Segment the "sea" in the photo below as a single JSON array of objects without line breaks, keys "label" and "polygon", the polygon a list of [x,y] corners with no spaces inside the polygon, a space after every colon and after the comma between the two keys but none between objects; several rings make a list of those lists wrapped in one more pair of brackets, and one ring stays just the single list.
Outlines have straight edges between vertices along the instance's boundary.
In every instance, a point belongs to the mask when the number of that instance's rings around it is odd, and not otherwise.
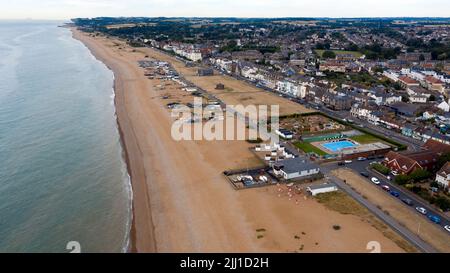
[{"label": "sea", "polygon": [[72,252],[95,253],[126,252],[129,248],[132,217],[132,192],[119,133],[114,105],[113,74],[104,64],[97,60],[83,44],[73,38],[69,29],[60,27],[64,22],[48,21],[0,21],[0,252],[41,253],[67,253]]}]

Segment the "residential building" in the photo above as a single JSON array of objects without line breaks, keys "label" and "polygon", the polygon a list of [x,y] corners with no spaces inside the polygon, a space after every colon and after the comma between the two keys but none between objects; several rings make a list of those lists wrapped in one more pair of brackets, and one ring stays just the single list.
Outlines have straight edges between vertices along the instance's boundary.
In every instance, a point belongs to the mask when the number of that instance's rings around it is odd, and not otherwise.
[{"label": "residential building", "polygon": [[410,77],[406,76],[400,76],[398,79],[398,81],[403,88],[406,88],[414,86],[420,86],[420,84],[419,82],[415,80]]},{"label": "residential building", "polygon": [[450,186],[449,188],[450,180],[450,162],[448,162],[437,172],[435,180],[440,186],[450,191]]},{"label": "residential building", "polygon": [[437,91],[443,94],[445,89],[445,87],[444,83],[440,80],[432,76],[427,76],[424,81],[424,85],[427,89]]}]

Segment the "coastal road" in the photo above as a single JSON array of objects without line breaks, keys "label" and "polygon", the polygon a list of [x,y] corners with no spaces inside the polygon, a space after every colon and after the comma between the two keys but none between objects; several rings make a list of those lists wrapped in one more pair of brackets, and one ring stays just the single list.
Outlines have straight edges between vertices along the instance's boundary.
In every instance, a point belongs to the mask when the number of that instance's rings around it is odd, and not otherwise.
[{"label": "coastal road", "polygon": [[415,234],[410,231],[406,228],[401,225],[393,218],[385,213],[373,204],[365,199],[342,180],[331,174],[332,169],[326,165],[322,165],[321,168],[326,178],[334,183],[342,190],[348,194],[380,219],[409,242],[416,247],[422,252],[429,253],[437,253],[438,251],[433,247],[421,239]]},{"label": "coastal road", "polygon": [[[413,193],[389,180],[384,176],[377,172],[372,170],[369,166],[371,162],[376,162],[376,160],[372,160],[370,161],[355,161],[350,164],[347,164],[346,167],[353,170],[358,174],[364,172],[370,175],[370,177],[375,177],[379,179],[381,183],[379,189],[380,191],[384,192],[391,197],[396,199],[405,206],[409,208],[420,216],[424,217],[428,220],[427,216],[431,214],[432,215],[438,215],[441,219],[440,227],[441,226],[444,233],[445,231],[443,226],[450,225],[450,220],[447,215],[439,211],[434,207]],[[427,214],[424,215],[420,213],[415,209],[417,207],[422,207],[427,210]],[[327,167],[333,170],[341,167],[335,163],[330,163]],[[409,206],[400,200],[409,199],[413,202],[412,206]],[[380,187],[384,185],[389,186],[390,192],[385,191]],[[395,197],[390,194],[391,191],[399,193],[399,197]],[[369,183],[373,183],[368,178],[360,177]],[[446,233],[450,236],[450,233]]]}]

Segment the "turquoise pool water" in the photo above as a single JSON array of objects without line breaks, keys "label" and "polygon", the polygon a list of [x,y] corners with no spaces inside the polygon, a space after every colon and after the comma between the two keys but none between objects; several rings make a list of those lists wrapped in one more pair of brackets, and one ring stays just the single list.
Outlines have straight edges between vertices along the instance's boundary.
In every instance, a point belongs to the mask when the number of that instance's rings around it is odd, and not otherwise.
[{"label": "turquoise pool water", "polygon": [[350,148],[358,146],[356,144],[350,141],[346,140],[341,140],[343,141],[331,142],[330,142],[322,144],[322,146],[331,151],[335,152],[339,152],[344,149],[346,148]]}]

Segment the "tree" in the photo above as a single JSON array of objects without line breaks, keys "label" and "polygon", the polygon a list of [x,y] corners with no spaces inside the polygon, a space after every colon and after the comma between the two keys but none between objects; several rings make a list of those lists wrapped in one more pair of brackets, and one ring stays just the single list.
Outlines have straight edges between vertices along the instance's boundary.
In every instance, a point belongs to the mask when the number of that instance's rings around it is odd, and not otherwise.
[{"label": "tree", "polygon": [[377,66],[374,68],[374,72],[377,73],[383,73],[383,68],[379,66]]},{"label": "tree", "polygon": [[429,178],[432,174],[426,170],[422,169],[417,169],[409,175],[410,180],[412,180],[415,182],[419,182]]},{"label": "tree", "polygon": [[348,45],[345,49],[348,51],[358,51],[359,49],[359,48],[356,44],[352,43]]},{"label": "tree", "polygon": [[331,59],[336,57],[336,55],[333,51],[327,50],[323,52],[322,57],[325,58],[329,58]]},{"label": "tree", "polygon": [[440,156],[436,165],[436,169],[435,170],[437,171],[441,169],[444,165],[445,163],[450,161],[450,153],[445,153]]},{"label": "tree", "polygon": [[420,54],[419,59],[419,61],[423,61],[421,62],[425,61],[425,58],[423,54]]},{"label": "tree", "polygon": [[399,185],[403,185],[407,183],[409,181],[409,177],[407,175],[401,174],[397,176],[396,175],[394,182],[395,180],[395,183]]},{"label": "tree", "polygon": [[450,200],[447,198],[443,196],[441,196],[436,199],[435,204],[441,209],[446,212],[446,211],[450,210]]},{"label": "tree", "polygon": [[397,90],[401,90],[402,89],[401,85],[397,82],[396,81],[393,85],[394,89]]}]

